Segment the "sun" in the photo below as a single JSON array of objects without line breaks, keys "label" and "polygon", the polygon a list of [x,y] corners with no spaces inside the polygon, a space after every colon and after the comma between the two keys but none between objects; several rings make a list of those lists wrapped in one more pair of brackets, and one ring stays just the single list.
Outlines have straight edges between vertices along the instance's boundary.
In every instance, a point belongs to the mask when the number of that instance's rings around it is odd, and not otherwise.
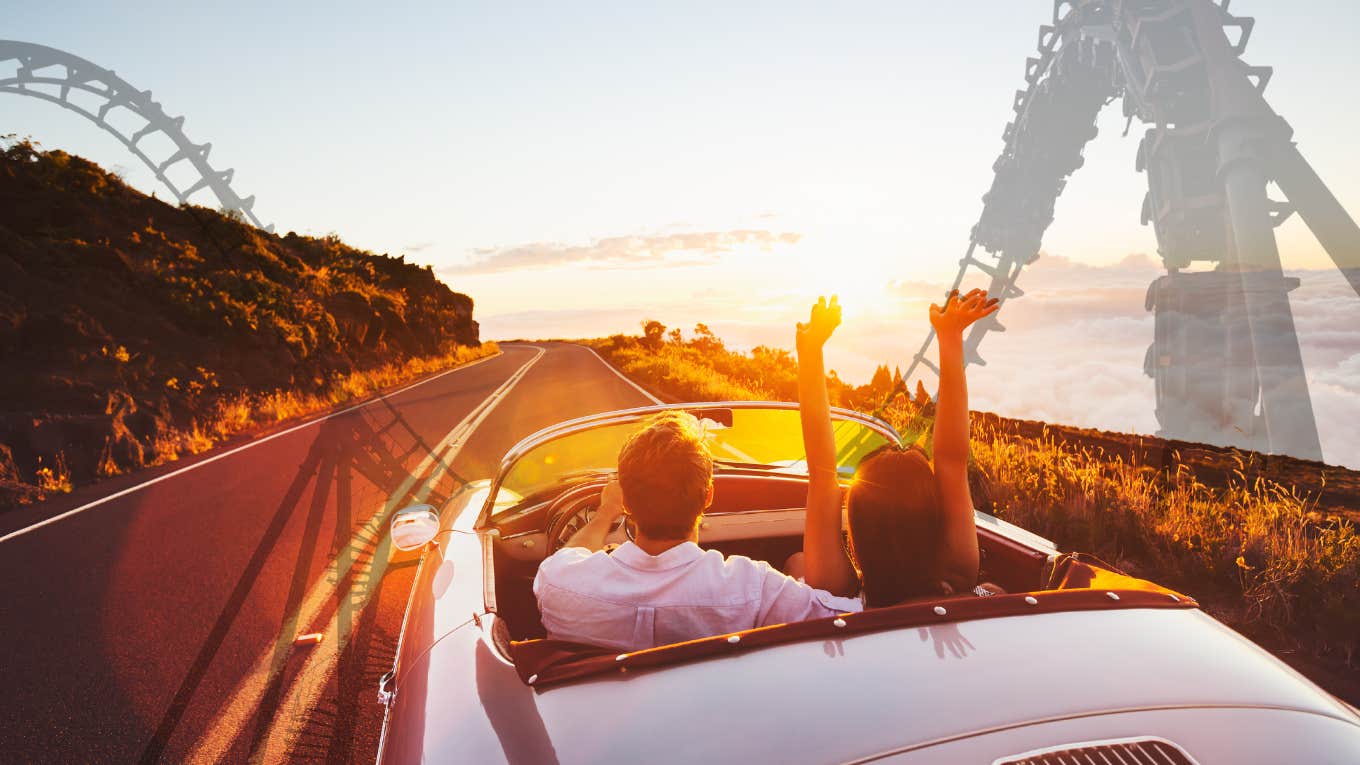
[{"label": "sun", "polygon": [[893,257],[887,255],[880,243],[869,239],[860,240],[843,232],[825,232],[809,235],[788,250],[780,265],[778,277],[786,280],[787,291],[799,300],[814,301],[820,296],[837,295],[847,318],[859,315],[881,315],[899,313],[909,301],[892,293],[891,285],[896,275],[894,266],[900,266]]},{"label": "sun", "polygon": [[839,269],[823,264],[798,274],[796,283],[791,291],[800,299],[811,302],[822,296],[828,297],[837,296],[847,318],[859,315],[892,313],[901,309],[904,300],[892,296],[889,290],[888,281],[873,275],[854,273],[846,269]]}]

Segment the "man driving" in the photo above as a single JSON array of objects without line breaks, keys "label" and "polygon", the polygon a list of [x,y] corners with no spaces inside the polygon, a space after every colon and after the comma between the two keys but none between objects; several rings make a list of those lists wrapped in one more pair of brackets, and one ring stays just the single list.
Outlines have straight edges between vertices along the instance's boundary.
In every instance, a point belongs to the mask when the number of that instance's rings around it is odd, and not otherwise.
[{"label": "man driving", "polygon": [[[619,453],[617,479],[605,487],[596,515],[568,540],[567,546],[542,561],[533,586],[548,637],[630,651],[768,625],[825,617],[862,609],[858,599],[838,597],[806,585],[762,561],[700,548],[697,543],[699,519],[713,500],[712,460],[697,419],[685,412],[662,412],[629,438]],[[610,554],[602,550],[609,530],[622,514],[630,515],[636,527],[636,541],[625,542]]]}]

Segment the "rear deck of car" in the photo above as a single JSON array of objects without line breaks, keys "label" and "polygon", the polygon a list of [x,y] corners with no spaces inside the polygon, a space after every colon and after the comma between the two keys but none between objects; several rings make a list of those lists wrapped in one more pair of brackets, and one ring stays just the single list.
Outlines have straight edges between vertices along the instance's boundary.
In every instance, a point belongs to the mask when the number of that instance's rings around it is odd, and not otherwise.
[{"label": "rear deck of car", "polygon": [[[1134,609],[1037,613],[889,630],[752,648],[693,662],[582,678],[564,685],[518,694],[501,684],[514,669],[493,659],[487,649],[477,668],[478,688],[497,688],[497,698],[480,698],[485,714],[471,715],[444,708],[425,720],[425,757],[430,761],[516,761],[506,753],[527,748],[558,762],[634,761],[671,762],[848,762],[887,756],[905,757],[969,739],[991,739],[998,757],[1034,748],[1015,744],[1040,725],[1066,725],[1068,739],[1047,741],[1049,745],[1129,735],[1131,715],[1185,713],[1246,720],[1271,714],[1273,723],[1313,726],[1317,736],[1338,725],[1355,741],[1359,732],[1354,714],[1255,646],[1196,609]],[[467,649],[456,644],[482,638],[475,628],[440,642],[422,661],[430,663],[418,672],[432,688],[453,687],[465,668]],[[1178,742],[1194,755],[1210,738]],[[487,733],[486,728],[513,733],[514,743]],[[468,751],[499,739],[501,750]],[[1143,734],[1159,734],[1150,716]],[[1201,762],[1224,761],[1206,751]]]}]

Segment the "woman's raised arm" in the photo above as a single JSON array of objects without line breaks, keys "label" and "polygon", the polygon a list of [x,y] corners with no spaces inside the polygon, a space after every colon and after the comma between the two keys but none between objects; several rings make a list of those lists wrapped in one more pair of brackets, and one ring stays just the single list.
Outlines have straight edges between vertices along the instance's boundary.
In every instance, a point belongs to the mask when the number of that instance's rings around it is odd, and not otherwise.
[{"label": "woman's raised arm", "polygon": [[956,592],[966,592],[975,588],[979,566],[979,556],[973,506],[967,476],[969,453],[969,412],[963,348],[963,332],[968,326],[998,310],[998,300],[989,298],[984,290],[974,290],[960,298],[956,290],[948,296],[943,307],[930,305],[930,319],[938,338],[940,375],[933,438],[933,463],[937,492],[944,515],[944,548],[940,553],[944,570],[940,573]]},{"label": "woman's raised arm", "polygon": [[840,323],[842,311],[834,295],[829,303],[823,297],[814,305],[808,323],[797,323],[796,346],[798,361],[798,390],[803,438],[809,477],[805,519],[804,550],[805,581],[812,586],[839,595],[854,595],[859,589],[858,576],[845,550],[841,526],[841,491],[836,466],[835,447],[823,359],[823,346]]}]

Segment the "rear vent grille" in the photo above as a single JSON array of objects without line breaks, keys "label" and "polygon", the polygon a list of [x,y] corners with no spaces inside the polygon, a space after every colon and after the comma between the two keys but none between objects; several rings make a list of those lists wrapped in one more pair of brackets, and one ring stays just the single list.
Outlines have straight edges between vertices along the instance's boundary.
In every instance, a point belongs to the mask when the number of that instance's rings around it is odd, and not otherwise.
[{"label": "rear vent grille", "polygon": [[1144,737],[1140,738],[1075,743],[1033,751],[996,760],[992,765],[1199,765],[1196,761],[1177,745],[1160,738]]}]

